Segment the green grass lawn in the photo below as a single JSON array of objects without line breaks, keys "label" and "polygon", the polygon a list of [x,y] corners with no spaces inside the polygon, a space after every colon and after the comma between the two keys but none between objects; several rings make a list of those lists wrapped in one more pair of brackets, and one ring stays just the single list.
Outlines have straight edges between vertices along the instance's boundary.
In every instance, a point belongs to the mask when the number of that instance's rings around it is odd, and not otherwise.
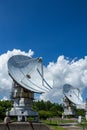
[{"label": "green grass lawn", "polygon": [[83,127],[81,128],[84,129],[86,128],[87,130],[87,121],[83,119],[82,118],[82,123],[79,124],[77,119],[63,119],[63,120],[60,118],[56,119],[58,118],[52,118],[54,119],[42,120],[43,124],[44,123],[52,128],[54,129],[52,130],[68,130],[64,128],[60,125],[67,123],[77,123],[77,126]]},{"label": "green grass lawn", "polygon": [[72,122],[72,120],[68,120],[56,119],[55,118],[53,119],[49,120],[51,119],[47,120],[42,120],[42,122],[49,126],[51,126],[49,127],[54,129],[52,130],[67,130],[60,125],[64,123],[68,123]]},{"label": "green grass lawn", "polygon": [[51,126],[53,125],[49,126],[54,129],[52,130],[67,130],[64,128],[61,127],[63,126]]},{"label": "green grass lawn", "polygon": [[45,123],[48,125],[54,125],[52,126],[56,125],[55,126],[61,125],[65,123],[77,123],[77,120],[75,119],[67,119],[55,118],[51,118],[53,119],[43,120],[41,121]]}]

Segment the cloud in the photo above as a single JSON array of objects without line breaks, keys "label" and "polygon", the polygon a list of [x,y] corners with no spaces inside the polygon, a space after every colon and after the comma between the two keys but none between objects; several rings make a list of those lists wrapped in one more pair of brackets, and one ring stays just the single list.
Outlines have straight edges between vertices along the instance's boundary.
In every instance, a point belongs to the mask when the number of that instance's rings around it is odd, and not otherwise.
[{"label": "cloud", "polygon": [[[86,88],[87,84],[87,56],[83,57],[85,58],[78,59],[80,60],[65,58],[63,55],[58,57],[56,62],[49,62],[49,63],[45,68],[44,75],[48,83],[52,84],[52,80],[53,82],[53,89],[51,89],[45,93],[41,95],[40,94],[40,99],[47,100],[49,100],[53,102],[61,102],[63,98],[63,92],[62,94],[63,85],[66,83],[73,85],[75,87],[80,89],[82,95],[84,89]],[[10,94],[12,86],[12,81],[8,74],[7,63],[8,59],[12,56],[17,54],[21,54],[26,55],[31,57],[35,54],[34,53],[31,49],[27,52],[26,52],[19,50],[15,49],[11,51],[8,51],[0,56],[0,99],[4,99],[2,98],[6,97],[8,98]]]},{"label": "cloud", "polygon": [[74,60],[69,60],[69,58],[65,58],[64,56],[59,56],[56,62],[54,63],[55,62],[50,62],[48,66],[47,67],[47,68],[51,73],[53,77],[54,83],[53,89],[52,89],[47,93],[41,95],[40,98],[45,100],[49,100],[53,102],[62,102],[63,96],[63,91],[62,93],[63,87],[63,85],[67,83],[70,84],[75,87],[80,89],[81,95],[83,92],[83,91],[87,85],[87,59],[86,55],[85,57],[78,60],[72,59]]}]

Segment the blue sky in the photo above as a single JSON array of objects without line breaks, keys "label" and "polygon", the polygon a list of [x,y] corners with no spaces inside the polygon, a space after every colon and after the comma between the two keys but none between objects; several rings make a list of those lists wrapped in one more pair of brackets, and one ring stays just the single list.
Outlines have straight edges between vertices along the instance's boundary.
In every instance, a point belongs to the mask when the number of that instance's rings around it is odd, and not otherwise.
[{"label": "blue sky", "polygon": [[[87,84],[87,72],[86,74],[87,66],[87,62],[86,58],[83,58],[83,57],[87,56],[87,1],[85,0],[30,0],[1,0],[0,3],[0,55],[1,55],[0,59],[1,59],[0,63],[3,65],[2,61],[4,52],[5,54],[6,52],[9,58],[9,53],[7,53],[8,50],[12,51],[15,47],[15,49],[19,49],[22,51],[28,52],[30,48],[35,53],[33,57],[43,57],[43,61],[45,65],[48,65],[50,61],[51,62],[55,62],[55,63],[55,67],[51,66],[51,70],[55,68],[57,69],[56,75],[61,79],[60,75],[63,72],[58,70],[58,67],[65,69],[66,64],[69,66],[67,59],[66,62],[63,57],[60,57],[59,56],[63,55],[71,60],[77,57],[77,61],[75,63],[71,63],[71,69],[69,70],[68,71],[68,66],[66,71],[67,72],[67,76],[66,77],[66,73],[62,74],[62,77],[64,77],[65,81],[68,81],[69,73],[72,75],[72,82],[69,80],[72,84],[79,86],[79,85],[86,86]],[[4,79],[5,74],[3,71],[4,66],[0,71],[4,74],[3,75],[2,79]],[[79,75],[78,67],[83,75]],[[87,97],[86,90],[83,96]],[[78,76],[78,80],[73,78]],[[4,64],[6,64],[6,57],[5,56],[5,60]],[[59,60],[57,64],[56,61],[57,62],[58,57],[59,57]],[[75,68],[77,68],[76,73],[75,72]],[[82,61],[78,60],[82,58]],[[73,66],[74,69],[72,70],[72,66]],[[81,69],[81,64],[83,66]],[[74,77],[73,71],[75,75]],[[85,61],[85,66],[84,64]],[[62,65],[64,64],[65,66]]]},{"label": "blue sky", "polygon": [[73,58],[77,57],[79,58],[84,57],[87,53],[87,5],[87,1],[85,0],[31,0],[33,1],[25,0],[1,0],[0,3],[0,54],[1,54],[8,51],[6,50],[11,50],[15,48],[20,49],[24,51],[29,51],[27,50],[31,49],[35,52],[35,56],[42,56],[46,64],[51,61],[55,61],[59,55],[63,55],[72,59]]}]

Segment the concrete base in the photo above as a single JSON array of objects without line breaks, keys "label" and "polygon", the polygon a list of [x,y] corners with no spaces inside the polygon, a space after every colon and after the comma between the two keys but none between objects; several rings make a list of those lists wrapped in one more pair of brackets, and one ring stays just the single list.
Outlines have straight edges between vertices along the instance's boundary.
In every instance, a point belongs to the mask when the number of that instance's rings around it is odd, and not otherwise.
[{"label": "concrete base", "polygon": [[38,123],[24,122],[13,122],[15,123],[10,123],[7,125],[4,123],[0,123],[0,130],[51,130],[49,127],[42,123]]}]

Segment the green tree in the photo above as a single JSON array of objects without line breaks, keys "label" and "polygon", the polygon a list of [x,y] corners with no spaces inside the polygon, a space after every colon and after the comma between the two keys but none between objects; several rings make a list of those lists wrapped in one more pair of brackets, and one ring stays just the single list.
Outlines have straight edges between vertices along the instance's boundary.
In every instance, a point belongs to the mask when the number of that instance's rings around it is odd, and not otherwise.
[{"label": "green tree", "polygon": [[0,101],[0,120],[3,120],[6,115],[6,111],[11,109],[12,105],[12,102],[10,101]]},{"label": "green tree", "polygon": [[50,117],[51,116],[51,112],[49,111],[40,110],[39,113],[40,118],[42,119],[46,119]]}]

